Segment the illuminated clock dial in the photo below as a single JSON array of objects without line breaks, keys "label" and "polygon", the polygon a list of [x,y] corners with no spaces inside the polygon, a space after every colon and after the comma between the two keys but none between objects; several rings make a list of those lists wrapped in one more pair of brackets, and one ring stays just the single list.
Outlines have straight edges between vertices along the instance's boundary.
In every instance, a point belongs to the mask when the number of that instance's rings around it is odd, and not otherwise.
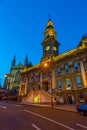
[{"label": "illuminated clock dial", "polygon": [[53,46],[53,50],[56,51],[57,50],[56,46]]},{"label": "illuminated clock dial", "polygon": [[50,48],[50,46],[47,46],[46,49],[47,52]]}]

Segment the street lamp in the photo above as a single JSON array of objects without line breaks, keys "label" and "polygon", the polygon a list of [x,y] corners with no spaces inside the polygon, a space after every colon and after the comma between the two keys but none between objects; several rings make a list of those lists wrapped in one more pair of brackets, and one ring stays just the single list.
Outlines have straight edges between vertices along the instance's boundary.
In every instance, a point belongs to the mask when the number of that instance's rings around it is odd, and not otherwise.
[{"label": "street lamp", "polygon": [[53,110],[53,99],[52,88],[52,79],[50,84],[51,92],[51,106]]},{"label": "street lamp", "polygon": [[4,75],[5,77],[5,86],[4,87],[8,90],[10,86],[10,79],[11,75],[10,74],[6,74]]}]

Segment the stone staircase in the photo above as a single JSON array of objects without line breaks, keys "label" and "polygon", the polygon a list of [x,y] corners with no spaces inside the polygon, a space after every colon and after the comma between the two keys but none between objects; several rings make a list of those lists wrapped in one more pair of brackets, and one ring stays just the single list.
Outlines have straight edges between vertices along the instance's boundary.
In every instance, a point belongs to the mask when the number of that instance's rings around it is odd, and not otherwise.
[{"label": "stone staircase", "polygon": [[30,103],[43,104],[50,104],[52,101],[55,102],[57,101],[53,99],[55,98],[50,94],[43,90],[38,90],[30,92],[27,96],[22,99],[22,103]]}]

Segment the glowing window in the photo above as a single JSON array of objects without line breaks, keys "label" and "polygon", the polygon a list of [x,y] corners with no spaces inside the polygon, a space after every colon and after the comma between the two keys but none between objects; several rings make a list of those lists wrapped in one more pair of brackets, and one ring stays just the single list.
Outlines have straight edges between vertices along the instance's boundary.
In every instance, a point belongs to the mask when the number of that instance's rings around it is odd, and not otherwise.
[{"label": "glowing window", "polygon": [[78,77],[76,78],[77,84],[77,86],[81,87],[82,83],[81,84],[81,79],[82,78]]},{"label": "glowing window", "polygon": [[58,81],[58,89],[62,89],[62,82],[60,81]]},{"label": "glowing window", "polygon": [[57,69],[57,74],[60,75],[61,71],[59,66]]},{"label": "glowing window", "polygon": [[69,73],[69,66],[67,65],[65,65],[65,72],[68,73]]},{"label": "glowing window", "polygon": [[68,88],[71,88],[71,83],[70,79],[66,79],[66,84]]},{"label": "glowing window", "polygon": [[74,62],[74,70],[78,70],[79,68],[78,62]]}]

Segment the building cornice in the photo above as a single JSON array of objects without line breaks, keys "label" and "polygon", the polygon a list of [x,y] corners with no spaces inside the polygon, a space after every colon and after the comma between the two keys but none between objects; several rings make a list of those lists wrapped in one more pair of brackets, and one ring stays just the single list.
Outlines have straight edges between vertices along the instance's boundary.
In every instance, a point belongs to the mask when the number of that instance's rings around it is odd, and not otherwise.
[{"label": "building cornice", "polygon": [[65,53],[57,56],[52,58],[54,59],[53,60],[55,61],[62,60],[69,57],[75,57],[75,55],[77,55],[83,52],[86,52],[87,51],[87,47],[83,47],[81,46],[77,48],[76,48]]}]

